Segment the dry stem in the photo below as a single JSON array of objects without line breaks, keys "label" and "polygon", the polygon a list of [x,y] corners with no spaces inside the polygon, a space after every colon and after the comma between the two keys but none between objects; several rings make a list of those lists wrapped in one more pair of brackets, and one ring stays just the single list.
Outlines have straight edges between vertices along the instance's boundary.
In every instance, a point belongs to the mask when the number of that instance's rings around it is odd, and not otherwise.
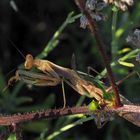
[{"label": "dry stem", "polygon": [[[18,124],[24,122],[28,122],[34,120],[43,119],[50,119],[59,117],[68,115],[81,114],[92,114],[97,113],[108,112],[113,113],[113,112],[126,119],[125,114],[128,118],[129,113],[131,117],[132,114],[137,114],[137,117],[139,117],[140,111],[140,106],[130,105],[125,105],[116,109],[110,108],[105,108],[102,110],[97,110],[93,111],[89,110],[87,106],[76,107],[68,108],[70,107],[63,109],[52,109],[44,111],[31,112],[29,113],[17,114],[9,116],[1,116],[0,119],[0,125],[6,125],[8,126],[14,124]],[[127,119],[136,125],[140,127],[140,118],[136,118],[135,116],[134,118],[130,117],[132,118]],[[133,118],[133,122],[132,120]]]}]

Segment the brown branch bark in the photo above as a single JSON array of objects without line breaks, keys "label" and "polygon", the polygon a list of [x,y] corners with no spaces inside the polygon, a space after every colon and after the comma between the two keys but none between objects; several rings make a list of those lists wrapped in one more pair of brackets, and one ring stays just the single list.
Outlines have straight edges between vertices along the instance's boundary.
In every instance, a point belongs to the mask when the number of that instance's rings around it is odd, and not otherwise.
[{"label": "brown branch bark", "polygon": [[52,109],[44,111],[33,112],[21,114],[17,114],[9,116],[0,116],[0,125],[7,126],[14,124],[18,124],[20,123],[27,122],[40,119],[51,119],[59,117],[68,115],[81,114],[90,114],[106,112],[111,113],[115,113],[119,115],[119,116],[124,118],[134,124],[140,127],[140,106],[130,105],[125,105],[116,109],[112,108],[105,108],[102,110],[97,110],[93,111],[89,110],[87,106],[76,107],[68,108],[70,107],[63,109]]},{"label": "brown branch bark", "polygon": [[8,116],[1,116],[0,119],[0,125],[10,125],[15,123],[15,124],[17,123],[26,122],[34,120],[42,119],[45,118],[45,119],[50,118],[50,119],[59,117],[67,115],[88,113],[90,112],[86,106],[84,106],[80,107],[67,108],[61,109],[52,109],[45,111],[32,112],[28,113],[21,114],[19,113],[14,115]]}]

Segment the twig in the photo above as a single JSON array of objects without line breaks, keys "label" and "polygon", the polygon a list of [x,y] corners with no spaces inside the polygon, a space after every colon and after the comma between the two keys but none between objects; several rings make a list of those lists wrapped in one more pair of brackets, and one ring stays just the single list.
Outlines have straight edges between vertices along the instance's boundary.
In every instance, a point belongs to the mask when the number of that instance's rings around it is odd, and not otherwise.
[{"label": "twig", "polygon": [[88,108],[89,107],[83,106],[81,107],[75,107],[71,108],[67,107],[69,108],[59,109],[52,109],[45,111],[40,111],[27,113],[21,114],[17,114],[9,116],[1,116],[0,119],[0,125],[10,125],[14,123],[18,123],[30,121],[39,119],[43,118],[47,119],[45,118],[55,118],[67,115],[78,114],[88,113],[90,112]]},{"label": "twig", "polygon": [[75,1],[82,13],[86,16],[89,26],[88,26],[90,31],[94,36],[97,43],[97,45],[103,59],[105,67],[106,67],[108,73],[108,77],[112,86],[114,92],[115,98],[115,107],[119,107],[122,106],[119,95],[119,91],[117,85],[116,87],[115,81],[112,70],[110,66],[110,64],[107,56],[104,49],[105,47],[105,45],[102,40],[103,40],[100,35],[99,30],[94,20],[93,18],[92,20],[92,18],[88,11],[85,7],[85,4],[83,0],[75,0]]},{"label": "twig", "polygon": [[[137,74],[136,71],[132,71],[132,72],[127,75],[127,76],[120,80],[116,82],[117,87],[118,86],[121,85],[124,81],[131,77],[132,75]],[[107,90],[108,91],[112,90],[112,89],[111,85]]]},{"label": "twig", "polygon": [[[81,114],[89,114],[100,113],[104,112],[113,113],[113,112],[126,119],[132,123],[140,127],[140,118],[135,118],[140,116],[140,106],[130,105],[125,105],[116,109],[114,108],[105,108],[102,110],[95,110],[93,111],[89,110],[87,106],[76,107],[68,108],[70,107],[63,109],[53,109],[44,111],[40,111],[27,113],[21,114],[17,114],[9,116],[1,116],[0,119],[0,125],[7,126],[14,124],[18,124],[24,122],[28,122],[34,120],[43,119],[51,119],[59,117],[68,115]],[[129,118],[125,118],[129,116],[127,115],[131,115],[130,116]],[[135,115],[136,114],[138,115]],[[132,116],[134,117],[131,117]]]}]

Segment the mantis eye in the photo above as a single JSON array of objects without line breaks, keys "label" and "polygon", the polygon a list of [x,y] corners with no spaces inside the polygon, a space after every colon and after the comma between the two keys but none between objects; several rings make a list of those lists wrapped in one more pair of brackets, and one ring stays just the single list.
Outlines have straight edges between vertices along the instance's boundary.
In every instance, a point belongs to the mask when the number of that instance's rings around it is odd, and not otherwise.
[{"label": "mantis eye", "polygon": [[24,64],[25,69],[29,70],[33,67],[33,63],[34,61],[33,56],[31,54],[27,54],[29,55],[26,55],[26,60]]}]

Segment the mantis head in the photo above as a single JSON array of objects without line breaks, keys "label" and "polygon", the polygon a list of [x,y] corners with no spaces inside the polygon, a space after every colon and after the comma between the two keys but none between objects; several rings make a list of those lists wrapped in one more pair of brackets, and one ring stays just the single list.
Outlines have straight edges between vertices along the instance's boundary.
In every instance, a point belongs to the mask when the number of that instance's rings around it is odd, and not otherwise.
[{"label": "mantis head", "polygon": [[27,54],[26,56],[26,60],[24,64],[24,66],[26,70],[30,70],[33,66],[34,60],[33,56],[31,54]]}]

